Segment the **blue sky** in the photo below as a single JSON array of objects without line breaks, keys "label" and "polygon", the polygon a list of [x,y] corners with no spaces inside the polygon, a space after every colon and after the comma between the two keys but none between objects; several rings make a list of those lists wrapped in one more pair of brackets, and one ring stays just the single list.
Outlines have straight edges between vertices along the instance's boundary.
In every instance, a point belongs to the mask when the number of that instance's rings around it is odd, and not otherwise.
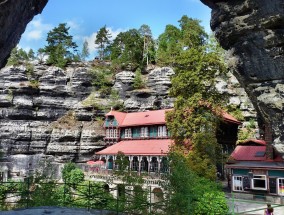
[{"label": "blue sky", "polygon": [[96,33],[102,26],[106,25],[114,38],[119,32],[134,28],[138,29],[143,24],[149,25],[155,38],[156,38],[164,31],[166,24],[172,24],[178,27],[178,20],[184,15],[201,20],[201,25],[205,28],[207,32],[210,32],[210,9],[204,5],[198,0],[145,0],[141,1],[135,0],[50,0],[41,14],[35,17],[28,25],[25,32],[22,36],[19,46],[28,51],[31,47],[35,51],[46,45],[47,32],[56,27],[60,23],[67,23],[70,28],[70,33],[81,50],[84,40],[88,41],[91,53],[91,57],[94,57],[96,50],[94,43]]}]

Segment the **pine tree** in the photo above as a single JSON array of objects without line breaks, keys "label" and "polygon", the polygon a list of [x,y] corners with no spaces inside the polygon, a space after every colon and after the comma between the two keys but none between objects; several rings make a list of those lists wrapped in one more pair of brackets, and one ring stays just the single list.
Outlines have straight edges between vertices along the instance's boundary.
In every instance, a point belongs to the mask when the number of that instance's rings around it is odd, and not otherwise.
[{"label": "pine tree", "polygon": [[145,85],[145,84],[142,78],[141,70],[139,69],[137,69],[135,73],[135,77],[133,81],[133,85],[134,89],[140,89],[144,87]]},{"label": "pine tree", "polygon": [[110,42],[110,38],[111,36],[107,28],[106,27],[105,25],[104,27],[100,28],[98,32],[97,33],[95,43],[96,44],[99,46],[99,56],[101,60],[104,59],[105,55],[106,48],[107,46]]},{"label": "pine tree", "polygon": [[28,56],[29,60],[34,60],[35,58],[35,54],[33,50],[34,49],[30,49],[28,53]]},{"label": "pine tree", "polygon": [[143,62],[146,61],[146,65],[150,64],[149,63],[149,61],[153,61],[155,60],[155,56],[154,39],[153,39],[151,30],[149,26],[144,24],[138,30],[143,39],[143,58],[142,60]]},{"label": "pine tree", "polygon": [[89,56],[90,52],[89,54],[88,42],[85,40],[83,44],[83,46],[81,55],[81,59],[85,61],[85,59]]},{"label": "pine tree", "polygon": [[75,55],[74,54],[77,50],[77,44],[73,41],[73,37],[68,32],[70,28],[69,26],[68,28],[66,23],[62,23],[57,26],[49,32],[48,33],[47,40],[48,44],[44,49],[45,52],[48,56],[47,63],[63,68],[65,67],[67,63],[72,61]]}]

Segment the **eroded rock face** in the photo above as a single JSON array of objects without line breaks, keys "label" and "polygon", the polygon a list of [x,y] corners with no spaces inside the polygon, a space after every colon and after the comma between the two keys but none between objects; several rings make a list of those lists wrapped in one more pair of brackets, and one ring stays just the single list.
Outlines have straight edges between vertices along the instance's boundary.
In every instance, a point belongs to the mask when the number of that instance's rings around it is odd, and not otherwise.
[{"label": "eroded rock face", "polygon": [[175,74],[172,68],[166,67],[160,68],[152,68],[148,70],[146,74],[144,74],[143,79],[145,83],[145,87],[142,89],[133,89],[133,85],[135,76],[135,73],[130,71],[123,71],[117,74],[116,73],[113,89],[118,91],[120,96],[124,101],[124,107],[129,111],[141,111],[157,109],[173,108],[173,99],[168,96],[168,92],[171,85],[171,76]]},{"label": "eroded rock face", "polygon": [[0,0],[0,27],[1,31],[0,42],[0,69],[6,64],[7,59],[10,54],[11,50],[17,45],[19,41],[21,36],[25,30],[26,26],[32,19],[36,15],[42,12],[43,9],[48,1],[49,0],[27,0],[23,1],[13,0]]},{"label": "eroded rock face", "polygon": [[[81,161],[90,159],[93,155],[95,150],[102,148],[104,144],[103,138],[104,134],[101,123],[95,120],[96,116],[102,116],[103,112],[94,112],[81,103],[92,92],[91,77],[87,67],[69,67],[65,70],[55,67],[49,67],[41,65],[35,65],[32,70],[28,70],[25,66],[13,67],[6,67],[0,71],[0,146],[4,153],[16,159],[18,155],[26,155],[26,161],[30,155],[40,154],[54,157],[53,161],[60,163],[72,160]],[[18,163],[14,160],[14,164]]]},{"label": "eroded rock face", "polygon": [[284,5],[282,0],[237,0],[233,1],[217,0],[200,0],[212,8],[212,12],[211,27],[220,43],[230,54],[229,59],[230,66],[234,68],[235,74],[250,97],[255,107],[259,114],[260,120],[271,125],[273,132],[273,143],[277,150],[284,154],[284,137],[283,130],[284,126],[283,113],[284,97],[283,99],[284,69]]}]

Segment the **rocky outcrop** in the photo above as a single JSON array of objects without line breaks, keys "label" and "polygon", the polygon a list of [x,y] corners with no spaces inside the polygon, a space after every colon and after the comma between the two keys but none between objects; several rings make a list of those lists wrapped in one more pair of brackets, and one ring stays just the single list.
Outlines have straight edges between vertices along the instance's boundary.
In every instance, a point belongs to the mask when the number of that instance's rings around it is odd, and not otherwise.
[{"label": "rocky outcrop", "polygon": [[115,76],[115,81],[113,89],[119,92],[119,94],[124,101],[124,107],[129,111],[140,111],[157,109],[172,108],[173,106],[173,99],[168,96],[170,85],[171,87],[171,82],[170,77],[175,74],[172,68],[166,67],[160,68],[152,68],[145,73],[143,78],[145,83],[145,88],[133,90],[133,86],[135,75],[135,73],[130,71],[123,71],[119,73]]},{"label": "rocky outcrop", "polygon": [[[103,116],[103,112],[90,110],[88,106],[83,106],[82,101],[89,96],[92,90],[91,79],[88,68],[78,66],[74,67],[69,67],[65,70],[55,67],[48,67],[40,65],[36,65],[33,67],[6,67],[0,71],[0,145],[3,151],[11,157],[17,158],[17,155],[27,155],[26,161],[30,159],[29,155],[34,156],[40,154],[44,156],[53,156],[53,161],[59,163],[74,160],[78,162],[89,159],[93,156],[95,150],[101,149],[104,145],[103,139],[104,133],[102,129],[101,122],[96,120],[96,116]],[[13,164],[17,163],[14,158]]]},{"label": "rocky outcrop", "polygon": [[8,58],[12,49],[17,45],[19,41],[21,36],[25,30],[26,26],[32,19],[36,15],[42,12],[43,9],[48,1],[49,0],[27,0],[23,1],[13,0],[0,0],[0,27],[1,31],[0,40],[0,69],[5,65]]},{"label": "rocky outcrop", "polygon": [[248,94],[259,115],[260,126],[265,125],[272,128],[273,134],[266,136],[267,140],[272,141],[277,150],[284,154],[283,111],[284,97],[283,99],[284,69],[284,50],[283,48],[284,40],[283,36],[284,32],[284,6],[282,0],[238,0],[234,1],[216,0],[200,0],[212,8],[212,12],[211,27],[220,43],[229,52],[229,65],[234,68],[234,73]]}]

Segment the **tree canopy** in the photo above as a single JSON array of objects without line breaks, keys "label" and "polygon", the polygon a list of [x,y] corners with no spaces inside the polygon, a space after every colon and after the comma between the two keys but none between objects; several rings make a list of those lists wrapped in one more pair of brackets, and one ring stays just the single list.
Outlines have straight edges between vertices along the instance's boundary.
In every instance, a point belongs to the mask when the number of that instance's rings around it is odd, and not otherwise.
[{"label": "tree canopy", "polygon": [[108,29],[107,29],[105,25],[104,27],[100,28],[98,32],[97,33],[96,37],[95,44],[97,44],[99,48],[99,53],[100,59],[104,59],[107,46],[110,44],[110,38],[111,36]]},{"label": "tree canopy", "polygon": [[47,63],[63,68],[70,62],[74,59],[76,55],[75,52],[77,52],[77,45],[73,40],[73,35],[72,37],[69,33],[70,26],[68,28],[66,23],[60,23],[60,24],[49,32],[48,33],[47,39],[46,39],[48,44],[44,49],[45,52],[48,56]]},{"label": "tree canopy", "polygon": [[189,167],[199,175],[213,180],[216,176],[216,165],[220,151],[220,146],[217,142],[216,133],[222,110],[222,108],[226,101],[223,95],[220,95],[216,88],[216,77],[226,72],[225,66],[220,57],[219,53],[209,47],[213,47],[212,41],[206,39],[207,35],[204,30],[199,24],[199,21],[183,16],[180,22],[181,29],[171,26],[166,27],[166,34],[162,35],[165,38],[160,38],[159,48],[166,47],[174,47],[171,49],[164,49],[163,55],[169,56],[167,61],[161,62],[164,64],[174,64],[175,71],[175,75],[172,79],[172,86],[170,90],[170,95],[175,97],[174,110],[170,112],[167,116],[168,127],[171,133],[172,137],[178,145],[185,147],[191,151],[187,154]]}]

